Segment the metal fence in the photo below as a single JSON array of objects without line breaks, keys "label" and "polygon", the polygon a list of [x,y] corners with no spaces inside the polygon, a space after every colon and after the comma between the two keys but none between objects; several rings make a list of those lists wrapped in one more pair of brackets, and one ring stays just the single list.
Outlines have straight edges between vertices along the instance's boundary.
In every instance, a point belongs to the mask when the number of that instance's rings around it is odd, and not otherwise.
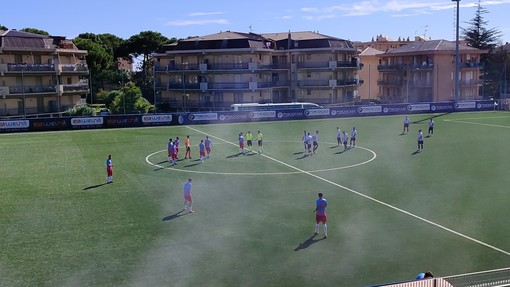
[{"label": "metal fence", "polygon": [[411,281],[370,286],[373,287],[445,287],[499,287],[510,286],[510,268],[501,269],[472,273],[457,275],[445,277]]}]

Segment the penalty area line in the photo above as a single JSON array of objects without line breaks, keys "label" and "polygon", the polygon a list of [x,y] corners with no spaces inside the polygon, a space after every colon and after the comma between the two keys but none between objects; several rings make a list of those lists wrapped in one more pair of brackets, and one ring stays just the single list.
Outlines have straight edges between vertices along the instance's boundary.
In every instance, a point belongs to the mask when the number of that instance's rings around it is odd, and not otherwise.
[{"label": "penalty area line", "polygon": [[[418,220],[429,224],[439,228],[450,233],[486,247],[494,250],[504,254],[510,256],[510,252],[504,250],[494,246],[451,229],[444,226],[397,207],[377,199],[364,194],[342,185],[334,182],[322,177],[286,163],[279,160],[271,157],[265,154],[260,154],[268,159],[300,172],[330,184],[377,203],[399,212],[405,214],[414,218]],[[196,132],[212,137],[221,141],[232,145],[237,146],[236,144],[210,134],[208,134],[200,130],[193,128],[189,126],[185,126],[188,128]]]}]

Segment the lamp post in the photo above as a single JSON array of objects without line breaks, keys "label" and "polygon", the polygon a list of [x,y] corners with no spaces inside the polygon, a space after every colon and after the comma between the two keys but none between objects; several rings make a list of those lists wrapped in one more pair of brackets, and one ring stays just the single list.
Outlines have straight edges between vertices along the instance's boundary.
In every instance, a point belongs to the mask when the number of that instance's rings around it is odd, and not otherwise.
[{"label": "lamp post", "polygon": [[156,97],[156,79],[156,65],[153,65],[153,96],[154,110],[154,114],[158,113],[157,112]]},{"label": "lamp post", "polygon": [[23,106],[23,110],[24,118],[26,118],[26,96],[25,92],[24,77],[24,69],[26,64],[22,64],[20,65],[21,69],[21,78],[22,88]]},{"label": "lamp post", "polygon": [[459,47],[459,4],[460,0],[451,0],[452,2],[456,2],[456,39],[455,50],[455,54],[454,85],[454,100],[457,102],[459,99],[459,66],[460,62]]}]

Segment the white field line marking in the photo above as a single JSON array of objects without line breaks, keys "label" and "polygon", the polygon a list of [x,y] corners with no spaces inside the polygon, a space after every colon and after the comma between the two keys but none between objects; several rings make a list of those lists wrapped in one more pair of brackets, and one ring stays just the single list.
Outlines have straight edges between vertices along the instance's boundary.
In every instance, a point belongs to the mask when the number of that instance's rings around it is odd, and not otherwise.
[{"label": "white field line marking", "polygon": [[[489,248],[502,253],[506,255],[510,256],[510,252],[504,250],[484,242],[468,236],[456,231],[434,222],[397,207],[394,206],[349,188],[319,176],[304,170],[298,168],[276,159],[268,156],[264,154],[261,154],[266,158],[281,164],[290,168],[301,172],[310,176],[328,183],[367,199],[380,204],[394,210],[405,214],[419,220],[434,226],[461,237]],[[190,129],[208,136],[213,137],[221,141],[237,146],[236,144],[222,139],[206,133],[191,127],[187,126]]]},{"label": "white field line marking", "polygon": [[[174,170],[174,171],[195,173],[200,174],[206,174],[229,175],[242,175],[257,176],[264,175],[262,176],[279,175],[286,175],[297,174],[301,173],[300,171],[282,172],[273,172],[251,173],[225,172],[198,171],[186,170],[165,166],[153,163],[148,159],[156,154],[166,151],[167,150],[161,150],[152,153],[146,156],[145,161],[150,165],[163,169]],[[357,146],[356,148],[364,149],[372,154],[372,157],[368,160],[350,165],[336,167],[309,171],[307,172],[313,173],[333,171],[351,168],[363,165],[368,163],[374,160],[377,156],[375,152],[367,148]],[[226,144],[233,145],[229,141],[224,143]],[[299,142],[288,142],[291,143],[301,143]],[[280,141],[286,143],[289,141]],[[274,142],[280,142],[279,140]],[[217,144],[222,144],[221,142]]]},{"label": "white field line marking", "polygon": [[[477,125],[486,126],[502,128],[510,128],[510,126],[497,125],[493,124],[487,124],[483,123],[471,122],[459,120],[445,120],[443,121],[450,122],[466,124]],[[480,119],[479,117],[478,120]],[[484,117],[483,119],[485,119]]]}]

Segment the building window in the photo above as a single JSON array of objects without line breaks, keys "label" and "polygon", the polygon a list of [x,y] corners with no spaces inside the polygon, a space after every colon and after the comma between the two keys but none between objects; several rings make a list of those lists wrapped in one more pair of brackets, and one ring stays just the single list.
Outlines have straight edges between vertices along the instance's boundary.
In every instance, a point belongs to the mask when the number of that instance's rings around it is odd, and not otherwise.
[{"label": "building window", "polygon": [[307,74],[307,78],[311,78],[311,73],[309,71]]},{"label": "building window", "polygon": [[311,89],[307,89],[307,96],[311,96],[312,94],[312,90]]}]

